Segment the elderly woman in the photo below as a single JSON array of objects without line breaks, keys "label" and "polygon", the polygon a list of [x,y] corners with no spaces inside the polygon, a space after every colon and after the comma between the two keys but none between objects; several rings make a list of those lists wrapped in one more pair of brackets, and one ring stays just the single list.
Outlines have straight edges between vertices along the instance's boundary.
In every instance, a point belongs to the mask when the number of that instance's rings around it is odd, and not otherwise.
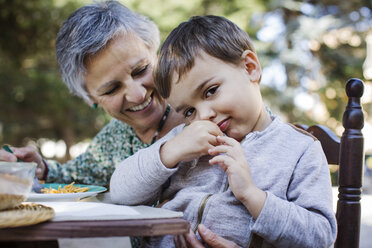
[{"label": "elderly woman", "polygon": [[133,12],[119,3],[113,1],[85,6],[77,10],[63,23],[56,40],[56,53],[59,66],[64,81],[72,93],[80,97],[94,108],[100,106],[113,118],[93,139],[85,152],[76,158],[64,164],[60,164],[54,161],[45,162],[39,154],[31,147],[18,148],[12,147],[14,155],[0,150],[0,160],[16,161],[16,156],[24,161],[35,161],[38,165],[37,174],[38,178],[51,182],[68,183],[72,182],[107,186],[116,164],[142,148],[147,147],[182,121],[182,117],[176,114],[160,96],[154,86],[152,75],[152,67],[156,57],[156,52],[159,45],[159,32],[156,25],[146,17]]}]

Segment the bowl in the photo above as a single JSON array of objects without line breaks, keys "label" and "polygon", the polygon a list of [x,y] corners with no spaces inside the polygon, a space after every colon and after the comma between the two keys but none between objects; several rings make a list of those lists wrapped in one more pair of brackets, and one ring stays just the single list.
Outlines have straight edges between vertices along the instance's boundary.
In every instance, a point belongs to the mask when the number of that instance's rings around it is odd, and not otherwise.
[{"label": "bowl", "polygon": [[36,163],[16,162],[0,162],[0,210],[12,208],[19,205],[26,200],[27,196],[30,192],[32,187],[33,181],[35,174]]}]

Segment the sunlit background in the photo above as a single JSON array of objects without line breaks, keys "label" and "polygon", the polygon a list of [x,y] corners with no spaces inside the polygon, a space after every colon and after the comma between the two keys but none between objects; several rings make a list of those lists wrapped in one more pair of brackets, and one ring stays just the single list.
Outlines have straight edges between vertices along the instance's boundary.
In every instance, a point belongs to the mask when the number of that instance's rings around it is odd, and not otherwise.
[{"label": "sunlit background", "polygon": [[[181,22],[194,15],[216,14],[227,17],[249,33],[255,44],[263,70],[261,85],[266,104],[272,111],[288,122],[309,124],[324,124],[341,136],[343,131],[341,122],[343,111],[347,100],[344,88],[347,80],[352,77],[361,78],[365,83],[365,91],[362,100],[365,118],[364,132],[366,153],[372,155],[372,1],[319,1],[239,0],[216,1],[212,0],[123,0],[122,3],[134,10],[148,16],[160,27],[162,41],[169,32]],[[55,61],[54,46],[56,34],[63,20],[75,9],[92,1],[74,0],[54,0],[12,1],[0,0],[0,144],[7,143],[18,146],[30,144],[36,146],[45,157],[65,161],[76,156],[85,150],[90,140],[111,118],[101,110],[93,110],[82,101],[71,95],[63,84]],[[366,164],[372,169],[372,160]]]}]

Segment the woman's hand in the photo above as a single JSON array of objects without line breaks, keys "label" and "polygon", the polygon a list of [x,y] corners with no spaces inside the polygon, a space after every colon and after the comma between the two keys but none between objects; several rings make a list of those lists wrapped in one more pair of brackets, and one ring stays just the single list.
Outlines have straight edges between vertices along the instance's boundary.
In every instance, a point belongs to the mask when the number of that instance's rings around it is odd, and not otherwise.
[{"label": "woman's hand", "polygon": [[17,158],[16,155],[13,154],[8,152],[3,149],[0,149],[0,161],[13,162],[17,162]]},{"label": "woman's hand", "polygon": [[161,147],[160,152],[160,156],[161,160],[166,167],[171,168],[181,161],[191,161],[191,160],[208,154],[208,150],[219,144],[218,143],[216,137],[223,134],[219,128],[216,124],[210,121],[195,121],[189,125],[184,128],[179,134],[167,142]]},{"label": "woman's hand", "polygon": [[13,154],[8,152],[4,150],[0,150],[0,161],[17,162],[17,158],[18,158],[24,162],[33,162],[37,163],[37,167],[35,171],[36,176],[40,179],[42,179],[45,170],[45,166],[42,159],[41,155],[37,152],[35,148],[28,146],[26,147],[17,148],[15,147],[10,147],[11,151],[12,150]]},{"label": "woman's hand", "polygon": [[219,145],[209,150],[209,155],[215,156],[209,161],[211,165],[219,165],[227,174],[230,187],[236,198],[243,203],[254,218],[257,219],[262,209],[266,199],[266,193],[257,187],[253,181],[248,163],[243,150],[239,142],[232,138],[225,136],[218,136],[217,139]]},{"label": "woman's hand", "polygon": [[[202,224],[198,225],[198,230],[199,234],[205,243],[209,245],[209,247],[214,248],[238,248],[239,246],[233,242],[225,239],[217,235],[207,228]],[[188,234],[176,236],[175,239],[175,243],[177,248],[203,248],[205,247],[198,239],[194,232],[190,229]]]}]

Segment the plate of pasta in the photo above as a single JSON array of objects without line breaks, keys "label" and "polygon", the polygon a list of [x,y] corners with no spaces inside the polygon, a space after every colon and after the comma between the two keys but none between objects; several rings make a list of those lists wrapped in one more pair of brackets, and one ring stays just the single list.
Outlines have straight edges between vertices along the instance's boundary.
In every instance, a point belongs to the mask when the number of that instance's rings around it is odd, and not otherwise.
[{"label": "plate of pasta", "polygon": [[46,183],[41,185],[45,188],[43,188],[40,193],[30,193],[27,198],[27,201],[58,201],[75,200],[79,200],[79,199],[97,195],[99,193],[103,192],[107,190],[106,188],[101,186],[87,185],[71,183],[71,184],[47,183]]}]

